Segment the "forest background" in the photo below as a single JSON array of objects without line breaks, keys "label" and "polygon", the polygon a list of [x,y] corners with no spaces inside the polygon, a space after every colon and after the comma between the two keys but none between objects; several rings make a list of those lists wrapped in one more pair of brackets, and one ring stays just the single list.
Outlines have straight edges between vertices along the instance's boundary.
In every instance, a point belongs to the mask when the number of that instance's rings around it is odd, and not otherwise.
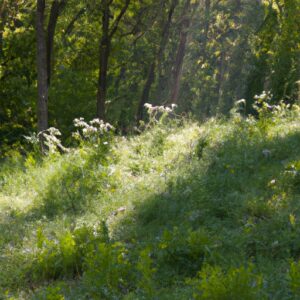
[{"label": "forest background", "polygon": [[144,118],[144,104],[162,105],[176,103],[181,113],[192,114],[196,119],[203,120],[215,115],[228,114],[235,101],[243,98],[247,99],[247,112],[251,113],[255,95],[265,90],[272,93],[271,104],[283,100],[289,104],[299,100],[300,56],[300,35],[299,0],[55,0],[51,1],[39,0],[0,0],[0,148],[2,158],[12,149],[22,149],[26,140],[22,137],[36,131],[41,131],[53,126],[61,129],[65,142],[73,129],[73,118],[80,117],[90,120],[97,116],[114,125],[120,133],[127,134]]}]

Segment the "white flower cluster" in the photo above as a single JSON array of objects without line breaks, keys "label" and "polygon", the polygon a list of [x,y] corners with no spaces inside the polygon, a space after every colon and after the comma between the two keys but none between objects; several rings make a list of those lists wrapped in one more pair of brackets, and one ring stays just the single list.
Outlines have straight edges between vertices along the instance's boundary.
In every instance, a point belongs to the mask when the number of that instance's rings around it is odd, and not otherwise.
[{"label": "white flower cluster", "polygon": [[151,115],[158,112],[163,113],[168,113],[166,114],[173,112],[177,107],[177,105],[175,104],[171,104],[171,106],[152,106],[151,104],[147,103],[145,103],[144,106],[148,111],[149,114]]},{"label": "white flower cluster", "polygon": [[[96,118],[87,123],[83,120],[85,119],[81,117],[82,118],[78,118],[74,119],[74,126],[80,130],[83,138],[88,139],[101,136],[102,135],[113,130],[114,130],[114,128],[111,124],[107,123],[106,123],[102,120]],[[80,131],[76,131],[78,132],[73,133],[73,137],[78,138],[82,137],[81,136]]]},{"label": "white flower cluster", "polygon": [[261,112],[265,111],[266,112],[273,112],[276,107],[273,105],[269,104],[269,100],[270,102],[273,96],[270,92],[263,91],[260,95],[255,95],[254,99],[257,101],[253,104],[253,107],[256,111]]},{"label": "white flower cluster", "polygon": [[273,96],[270,91],[263,91],[260,95],[256,95],[255,94],[254,99],[259,100],[264,100],[262,101],[271,100]]},{"label": "white flower cluster", "polygon": [[58,149],[62,150],[63,152],[67,152],[67,149],[63,146],[62,145],[60,140],[61,139],[57,138],[61,136],[61,132],[56,128],[55,127],[51,127],[46,130],[39,133],[38,136],[42,136],[44,140],[45,145],[48,147],[48,152],[51,153],[55,153],[57,150]]}]

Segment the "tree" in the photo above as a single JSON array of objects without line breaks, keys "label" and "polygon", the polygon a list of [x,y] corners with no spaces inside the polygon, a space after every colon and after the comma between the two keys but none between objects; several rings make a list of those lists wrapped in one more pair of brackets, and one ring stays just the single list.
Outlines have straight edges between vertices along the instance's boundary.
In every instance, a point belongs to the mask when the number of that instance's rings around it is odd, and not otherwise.
[{"label": "tree", "polygon": [[102,22],[102,36],[100,40],[99,53],[99,71],[98,80],[97,103],[97,116],[101,119],[105,119],[105,106],[107,90],[107,80],[108,64],[110,55],[111,47],[112,40],[118,28],[119,24],[127,9],[130,3],[130,0],[125,0],[125,4],[121,9],[119,13],[115,18],[113,23],[110,25],[111,12],[112,0],[102,0],[101,4]]},{"label": "tree", "polygon": [[186,0],[183,10],[182,15],[179,44],[178,45],[176,57],[172,74],[172,83],[170,97],[170,102],[173,103],[177,103],[178,101],[179,92],[180,88],[180,81],[181,79],[183,62],[185,54],[186,48],[187,39],[189,26],[190,26],[190,17],[189,13],[191,2],[191,0]]},{"label": "tree", "polygon": [[162,29],[160,43],[157,52],[153,61],[150,65],[149,68],[146,81],[145,82],[141,98],[139,102],[136,118],[137,121],[141,120],[143,117],[144,104],[149,101],[149,96],[151,87],[155,79],[155,70],[157,66],[160,66],[165,48],[168,41],[170,28],[173,16],[175,9],[178,4],[178,0],[172,0],[169,8],[167,16],[167,20],[162,22]]},{"label": "tree", "polygon": [[48,129],[48,103],[49,89],[51,77],[51,61],[53,50],[53,43],[55,32],[55,30],[59,14],[66,3],[66,0],[53,0],[50,13],[47,29],[47,35],[44,28],[45,18],[45,12],[46,4],[45,0],[37,0],[37,21],[36,25],[37,37],[37,72],[38,80],[37,78],[38,86],[38,110],[37,114],[38,124],[38,131],[40,132]]},{"label": "tree", "polygon": [[37,21],[36,25],[37,35],[37,67],[38,99],[37,111],[38,127],[38,131],[40,132],[48,129],[48,80],[47,61],[47,57],[46,36],[44,28],[45,12],[45,0],[37,0]]}]

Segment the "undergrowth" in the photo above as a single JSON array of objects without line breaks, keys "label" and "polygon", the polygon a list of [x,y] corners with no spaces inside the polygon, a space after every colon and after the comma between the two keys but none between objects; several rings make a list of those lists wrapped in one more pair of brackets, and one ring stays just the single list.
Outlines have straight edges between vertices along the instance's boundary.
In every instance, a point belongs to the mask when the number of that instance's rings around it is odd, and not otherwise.
[{"label": "undergrowth", "polygon": [[[48,132],[48,154],[41,158],[37,149],[24,156],[14,155],[1,164],[0,187],[0,283],[1,299],[177,299],[300,299],[300,201],[300,133],[299,108],[266,104],[266,95],[262,95],[257,102],[258,118],[243,116],[244,101],[237,102],[230,119],[212,119],[200,125],[177,116],[172,108],[147,106],[150,118],[148,124],[142,124],[139,134],[129,137],[114,136],[109,125],[97,120],[87,123],[82,119],[76,119],[73,147],[67,148],[60,145],[57,132],[53,129]],[[28,138],[34,144],[38,139],[36,135]]]}]

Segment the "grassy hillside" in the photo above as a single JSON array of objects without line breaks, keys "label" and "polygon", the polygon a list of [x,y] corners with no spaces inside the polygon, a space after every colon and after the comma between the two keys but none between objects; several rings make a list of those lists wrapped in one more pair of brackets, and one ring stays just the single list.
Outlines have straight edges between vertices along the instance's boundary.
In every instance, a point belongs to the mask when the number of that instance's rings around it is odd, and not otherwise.
[{"label": "grassy hillside", "polygon": [[151,125],[140,135],[128,138],[109,136],[95,142],[86,141],[64,154],[54,152],[42,159],[34,152],[24,159],[16,156],[1,165],[0,182],[0,299],[208,299],[212,300],[269,299],[300,299],[300,153],[300,131],[299,108],[290,110],[282,106],[269,111],[265,106],[260,111],[260,119],[244,118],[235,113],[230,120],[210,120],[201,125],[185,120],[165,120]]}]

